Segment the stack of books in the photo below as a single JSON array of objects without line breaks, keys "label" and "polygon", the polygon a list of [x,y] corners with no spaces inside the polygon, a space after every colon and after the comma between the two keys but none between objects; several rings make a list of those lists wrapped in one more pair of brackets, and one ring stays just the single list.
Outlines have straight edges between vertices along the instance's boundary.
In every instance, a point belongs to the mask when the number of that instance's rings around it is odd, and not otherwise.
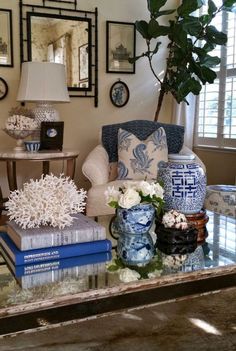
[{"label": "stack of books", "polygon": [[23,229],[13,222],[8,222],[7,233],[0,233],[0,243],[1,253],[14,276],[22,288],[28,288],[60,280],[66,277],[77,277],[83,274],[97,274],[105,269],[105,263],[111,259],[111,250],[112,246],[110,240],[106,239],[106,231],[104,227],[98,223],[80,213],[75,215],[74,221],[72,226],[61,229],[49,227],[50,226],[31,229]]}]

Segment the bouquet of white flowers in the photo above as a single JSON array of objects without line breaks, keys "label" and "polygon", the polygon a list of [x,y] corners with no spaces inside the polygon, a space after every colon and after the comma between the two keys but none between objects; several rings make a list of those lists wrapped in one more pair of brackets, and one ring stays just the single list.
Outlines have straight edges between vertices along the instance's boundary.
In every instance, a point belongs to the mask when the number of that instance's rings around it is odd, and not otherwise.
[{"label": "bouquet of white flowers", "polygon": [[113,187],[109,187],[105,193],[107,203],[110,207],[117,208],[123,208],[128,209],[132,207],[141,203],[151,203],[156,209],[159,214],[163,207],[164,202],[163,199],[164,191],[162,187],[159,183],[155,182],[150,183],[146,181],[128,181],[124,182],[123,186],[117,190]]}]

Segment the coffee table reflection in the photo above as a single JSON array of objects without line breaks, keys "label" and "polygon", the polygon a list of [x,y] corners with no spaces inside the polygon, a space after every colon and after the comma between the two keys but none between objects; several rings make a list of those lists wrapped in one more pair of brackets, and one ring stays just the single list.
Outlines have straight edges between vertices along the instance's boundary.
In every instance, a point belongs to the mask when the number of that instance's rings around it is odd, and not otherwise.
[{"label": "coffee table reflection", "polygon": [[[109,269],[114,262],[108,261],[90,266],[74,266],[72,270],[67,269],[60,273],[57,269],[50,272],[43,273],[30,279],[40,283],[23,290],[19,281],[15,279],[10,267],[1,258],[0,275],[0,328],[2,335],[39,327],[35,320],[36,316],[43,316],[47,319],[49,324],[54,324],[71,321],[89,316],[116,310],[165,301],[171,299],[182,298],[191,295],[206,293],[219,289],[234,286],[236,282],[236,260],[235,219],[208,211],[209,219],[207,226],[208,236],[205,242],[200,243],[195,247],[184,249],[179,246],[173,254],[162,247],[157,248],[154,265],[150,262],[150,272],[146,266],[143,271],[138,267],[130,267],[140,274],[139,280],[125,282],[121,274],[122,269],[115,270]],[[110,218],[100,217],[99,222],[108,228]],[[112,257],[116,257],[115,249]],[[11,318],[15,320],[11,324]]]}]

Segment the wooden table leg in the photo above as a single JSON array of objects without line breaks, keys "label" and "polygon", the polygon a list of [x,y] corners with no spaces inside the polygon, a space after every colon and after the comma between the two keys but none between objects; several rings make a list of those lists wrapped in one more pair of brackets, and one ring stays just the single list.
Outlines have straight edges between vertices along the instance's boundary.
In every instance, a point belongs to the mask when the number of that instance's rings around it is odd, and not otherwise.
[{"label": "wooden table leg", "polygon": [[8,182],[10,191],[13,191],[17,189],[16,169],[16,162],[14,161],[6,161],[7,171]]},{"label": "wooden table leg", "polygon": [[75,158],[71,158],[73,159],[68,159],[67,161],[66,176],[68,176],[72,179],[74,179],[75,172],[76,160]]},{"label": "wooden table leg", "polygon": [[45,175],[49,174],[50,166],[49,165],[49,161],[43,161],[43,175]]}]

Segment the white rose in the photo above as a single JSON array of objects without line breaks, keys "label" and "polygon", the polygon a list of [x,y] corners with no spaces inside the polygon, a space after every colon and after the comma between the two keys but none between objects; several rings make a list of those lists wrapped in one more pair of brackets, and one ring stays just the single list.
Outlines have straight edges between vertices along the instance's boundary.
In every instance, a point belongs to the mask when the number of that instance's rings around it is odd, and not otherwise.
[{"label": "white rose", "polygon": [[112,187],[108,187],[106,191],[105,190],[105,194],[106,200],[108,204],[113,201],[118,202],[119,196],[120,196],[120,192],[114,188],[114,186]]},{"label": "white rose", "polygon": [[118,203],[120,207],[129,209],[130,208],[140,203],[141,199],[141,198],[138,193],[138,192],[131,188],[129,189],[127,189],[124,194],[121,194],[119,199]]},{"label": "white rose", "polygon": [[130,268],[127,268],[120,270],[119,275],[119,279],[123,282],[128,283],[126,282],[136,281],[140,279],[141,277],[139,273],[137,271],[129,269]]},{"label": "white rose", "polygon": [[154,194],[158,197],[162,199],[163,199],[164,194],[164,190],[159,183],[153,183],[154,190]]},{"label": "white rose", "polygon": [[145,181],[141,181],[138,187],[138,188],[142,193],[145,197],[146,196],[150,195],[152,197],[155,193],[154,183],[150,184],[149,183]]}]

